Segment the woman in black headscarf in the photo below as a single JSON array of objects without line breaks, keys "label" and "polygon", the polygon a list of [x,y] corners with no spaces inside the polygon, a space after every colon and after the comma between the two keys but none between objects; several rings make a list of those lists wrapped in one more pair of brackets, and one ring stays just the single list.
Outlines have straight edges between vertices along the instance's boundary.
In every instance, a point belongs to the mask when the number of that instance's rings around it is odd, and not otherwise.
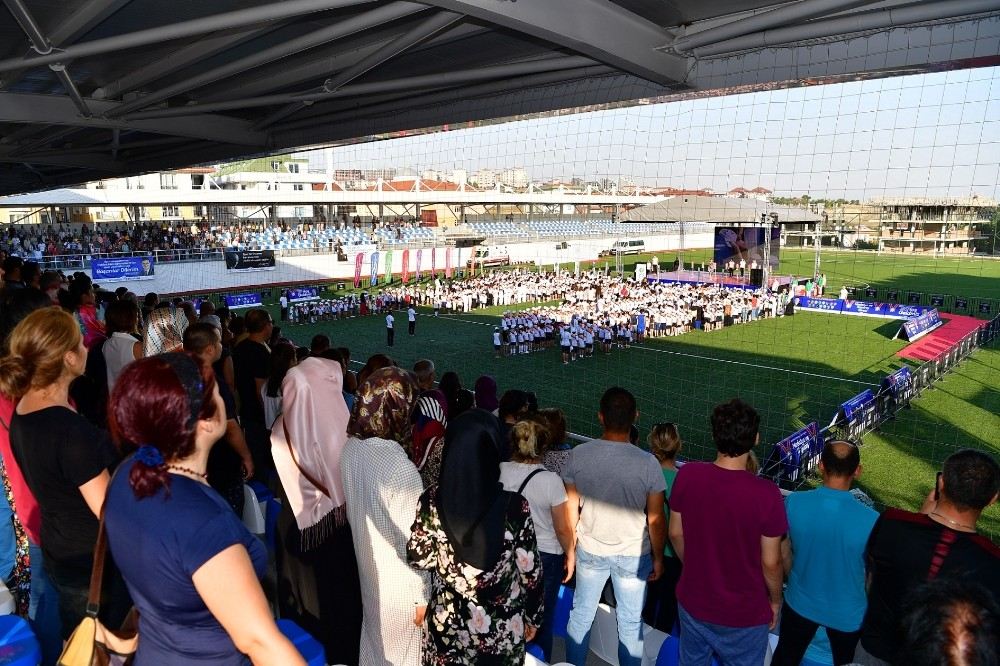
[{"label": "woman in black headscarf", "polygon": [[498,419],[484,410],[472,409],[449,422],[445,438],[444,457],[439,484],[422,493],[408,546],[408,558],[414,567],[431,571],[432,591],[428,607],[423,662],[428,665],[523,665],[526,640],[532,640],[543,613],[541,568],[528,502],[519,494],[504,491],[498,479],[502,447]]}]

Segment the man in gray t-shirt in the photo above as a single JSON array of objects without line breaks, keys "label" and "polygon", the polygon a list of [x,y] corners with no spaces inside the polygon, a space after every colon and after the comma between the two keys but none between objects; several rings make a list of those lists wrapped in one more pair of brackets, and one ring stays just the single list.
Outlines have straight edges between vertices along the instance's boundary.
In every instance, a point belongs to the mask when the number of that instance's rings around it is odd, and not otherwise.
[{"label": "man in gray t-shirt", "polygon": [[641,614],[647,580],[656,580],[662,572],[666,529],[664,509],[665,482],[659,464],[652,455],[629,443],[629,430],[638,415],[634,396],[625,389],[612,387],[602,396],[599,415],[604,431],[601,438],[580,445],[572,451],[564,471],[571,525],[575,525],[577,538],[575,552],[576,590],[567,630],[567,662],[581,666],[585,664],[589,645],[589,633],[605,583],[611,577],[616,599],[619,637],[619,664],[640,665],[643,650]]}]

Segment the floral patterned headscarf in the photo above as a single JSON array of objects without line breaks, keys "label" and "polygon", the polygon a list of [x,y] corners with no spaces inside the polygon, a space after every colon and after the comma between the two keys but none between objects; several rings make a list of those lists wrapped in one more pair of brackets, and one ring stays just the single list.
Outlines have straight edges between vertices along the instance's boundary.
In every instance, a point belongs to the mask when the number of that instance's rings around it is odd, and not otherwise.
[{"label": "floral patterned headscarf", "polygon": [[373,371],[358,388],[356,401],[348,428],[348,435],[361,439],[376,437],[397,442],[408,452],[412,447],[412,435],[411,414],[418,395],[418,387],[414,376],[409,372],[394,366]]},{"label": "floral patterned headscarf", "polygon": [[149,317],[143,341],[143,356],[147,357],[165,353],[180,351],[183,347],[183,335],[188,325],[188,320],[183,311],[172,307],[154,309]]}]

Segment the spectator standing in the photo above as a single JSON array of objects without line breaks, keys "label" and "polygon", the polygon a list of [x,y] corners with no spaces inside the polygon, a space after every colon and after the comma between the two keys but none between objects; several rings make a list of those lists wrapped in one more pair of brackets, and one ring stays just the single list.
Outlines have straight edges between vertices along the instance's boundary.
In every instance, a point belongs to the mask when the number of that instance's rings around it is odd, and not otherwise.
[{"label": "spectator standing", "polygon": [[357,565],[347,513],[341,469],[341,457],[347,438],[348,410],[342,396],[343,370],[337,361],[311,356],[289,370],[282,385],[283,410],[272,428],[271,449],[280,482],[278,492],[282,505],[278,520],[278,603],[281,616],[292,619],[324,645],[327,664],[358,664],[362,617],[362,605]]},{"label": "spectator standing", "polygon": [[207,482],[208,452],[226,432],[226,417],[212,368],[188,355],[172,353],[139,360],[124,370],[110,404],[111,424],[120,445],[135,451],[110,483],[105,514],[110,551],[121,568],[140,615],[140,636],[135,666],[169,666],[202,662],[236,666],[246,663],[246,654],[255,663],[305,664],[295,648],[277,629],[259,582],[267,567],[266,548],[252,536]]},{"label": "spectator standing", "polygon": [[791,493],[785,501],[789,527],[788,538],[782,542],[783,563],[789,579],[781,614],[779,640],[772,661],[775,666],[795,666],[800,663],[819,626],[826,628],[835,666],[852,663],[867,602],[865,586],[864,549],[879,514],[857,500],[850,492],[852,483],[861,474],[860,455],[857,447],[847,441],[832,441],[825,444],[819,465],[824,486],[812,491]]},{"label": "spectator standing", "polygon": [[780,491],[776,485],[746,471],[751,450],[758,441],[760,417],[751,406],[737,398],[715,407],[711,417],[712,434],[719,454],[713,463],[688,462],[678,471],[671,493],[670,539],[683,567],[677,588],[681,631],[680,644],[680,664],[707,664],[713,653],[728,666],[758,666],[764,659],[769,628],[774,628],[782,600],[781,539],[788,527]]},{"label": "spectator standing", "polygon": [[415,510],[424,487],[416,468],[405,453],[411,444],[411,412],[419,391],[411,374],[397,367],[388,367],[372,373],[358,391],[357,404],[350,421],[341,466],[347,511],[360,576],[364,614],[361,637],[360,663],[418,666],[421,655],[421,630],[430,593],[428,573],[416,571],[407,565],[406,550]]},{"label": "spectator standing", "polygon": [[976,524],[983,510],[996,501],[1000,485],[1000,467],[989,454],[965,448],[947,457],[921,514],[892,508],[883,513],[873,528],[866,552],[870,580],[868,606],[854,660],[865,666],[879,666],[898,662],[902,645],[901,617],[906,609],[905,595],[920,584],[940,578],[955,577],[979,581],[989,592],[995,601],[1000,599],[1000,548],[976,532]]},{"label": "spectator standing", "polygon": [[[116,456],[107,433],[94,427],[75,411],[69,400],[69,384],[84,371],[87,355],[79,325],[73,316],[55,307],[34,311],[20,322],[9,337],[9,354],[0,361],[0,393],[18,401],[9,425],[10,443],[14,458],[38,504],[41,514],[40,535],[45,571],[59,595],[59,610],[63,640],[67,639],[85,615],[99,516]],[[102,617],[109,626],[119,626],[128,608],[127,597],[123,589],[114,589],[110,603],[102,605]],[[112,583],[121,581],[112,573]]]},{"label": "spectator standing", "polygon": [[138,327],[138,307],[134,302],[125,300],[113,301],[108,305],[105,316],[108,337],[102,348],[107,368],[107,383],[109,392],[113,390],[114,384],[124,367],[133,361],[143,357],[143,346],[135,334]]},{"label": "spectator standing", "polygon": [[1000,607],[994,597],[977,581],[951,577],[936,579],[920,586],[909,595],[906,604],[907,611],[902,620],[904,641],[900,663],[910,666],[938,666],[942,664],[983,665],[1000,663]]},{"label": "spectator standing", "polygon": [[288,309],[289,305],[288,290],[282,292],[279,298],[280,312],[280,320],[283,322],[288,320]]},{"label": "spectator standing", "polygon": [[[668,634],[673,634],[678,617],[676,591],[676,587],[681,571],[681,563],[668,539],[664,547],[664,571],[662,576],[648,585],[646,602],[643,612],[643,618],[646,623]],[[669,521],[669,506],[671,490],[678,471],[676,464],[676,458],[681,449],[681,441],[676,425],[672,423],[658,423],[653,426],[648,438],[649,449],[660,464],[666,488],[665,493],[665,519]]]},{"label": "spectator standing", "polygon": [[387,338],[387,346],[392,347],[394,344],[394,316],[389,311],[385,318]]},{"label": "spectator standing", "polygon": [[664,509],[664,478],[654,456],[629,444],[629,430],[639,415],[634,396],[622,387],[611,387],[601,397],[599,415],[603,430],[601,438],[579,445],[571,452],[563,477],[567,490],[570,525],[576,529],[576,551],[566,554],[570,572],[575,560],[576,590],[567,629],[567,661],[576,666],[585,665],[589,647],[590,631],[606,581],[611,578],[616,600],[619,641],[618,656],[622,666],[640,664],[643,650],[641,614],[648,580],[655,580],[662,575],[666,528]]},{"label": "spectator standing", "polygon": [[[550,435],[541,423],[533,421],[520,421],[512,428],[513,450],[512,461],[500,463],[500,480],[506,490],[523,496],[529,503],[541,560],[544,594],[544,615],[534,641],[542,648],[544,661],[551,661],[553,622],[560,584],[568,581],[572,574],[572,563],[566,561],[566,553],[573,551],[574,536],[566,507],[567,497],[564,485],[558,476],[546,470],[540,462],[549,445]],[[564,581],[564,568],[569,572]]]},{"label": "spectator standing", "polygon": [[261,392],[268,376],[270,357],[270,349],[265,342],[270,338],[273,322],[267,311],[263,309],[252,309],[247,313],[245,318],[247,337],[235,345],[232,354],[236,386],[240,405],[240,421],[245,433],[245,438],[251,453],[257,475],[262,478],[274,467],[268,449],[268,435]]},{"label": "spectator standing", "polygon": [[412,566],[430,572],[432,588],[424,644],[424,665],[442,666],[493,664],[508,666],[520,666],[525,660],[525,642],[532,640],[542,619],[542,577],[529,503],[520,495],[504,491],[499,481],[501,443],[497,418],[481,410],[470,410],[449,424],[440,483],[422,493],[408,544],[408,558]]},{"label": "spectator standing", "polygon": [[447,426],[447,402],[441,390],[435,389],[421,393],[413,413],[412,446],[410,450],[411,459],[416,466],[426,488],[438,484],[443,456],[444,438]]}]

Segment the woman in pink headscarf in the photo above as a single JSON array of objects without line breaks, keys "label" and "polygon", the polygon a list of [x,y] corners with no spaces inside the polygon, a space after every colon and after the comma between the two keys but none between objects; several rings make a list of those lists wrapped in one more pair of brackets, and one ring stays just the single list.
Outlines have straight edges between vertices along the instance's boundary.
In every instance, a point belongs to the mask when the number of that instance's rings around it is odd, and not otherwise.
[{"label": "woman in pink headscarf", "polygon": [[361,629],[362,609],[358,569],[346,513],[345,496],[341,475],[341,457],[347,438],[348,410],[342,394],[343,380],[341,365],[336,361],[310,356],[288,372],[282,384],[283,413],[272,425],[271,451],[281,484],[278,490],[282,505],[278,521],[277,557],[279,610],[281,616],[295,621],[324,645],[327,664],[358,664]]}]

